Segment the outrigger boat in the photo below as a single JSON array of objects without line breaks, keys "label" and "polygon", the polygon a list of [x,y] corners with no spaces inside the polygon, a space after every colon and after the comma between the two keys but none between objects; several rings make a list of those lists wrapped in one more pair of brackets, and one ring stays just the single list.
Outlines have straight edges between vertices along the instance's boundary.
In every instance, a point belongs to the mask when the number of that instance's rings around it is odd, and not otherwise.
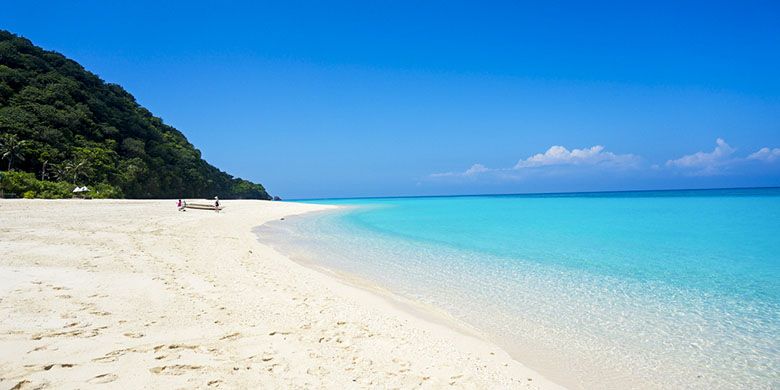
[{"label": "outrigger boat", "polygon": [[190,203],[186,203],[183,207],[183,208],[188,209],[211,210],[221,210],[225,207],[220,205],[218,208],[216,207],[212,204]]}]

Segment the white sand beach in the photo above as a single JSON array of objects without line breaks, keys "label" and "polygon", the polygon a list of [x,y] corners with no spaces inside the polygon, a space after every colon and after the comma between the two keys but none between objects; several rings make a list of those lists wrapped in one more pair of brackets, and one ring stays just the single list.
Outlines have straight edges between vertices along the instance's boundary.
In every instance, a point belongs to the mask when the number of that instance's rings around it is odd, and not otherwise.
[{"label": "white sand beach", "polygon": [[559,387],[515,360],[493,344],[402,309],[385,298],[296,263],[257,241],[251,229],[264,222],[329,207],[296,203],[253,201],[224,201],[224,212],[196,211],[176,212],[175,201],[100,200],[0,200],[0,389],[120,387],[127,388],[440,388],[445,387],[546,389]]}]

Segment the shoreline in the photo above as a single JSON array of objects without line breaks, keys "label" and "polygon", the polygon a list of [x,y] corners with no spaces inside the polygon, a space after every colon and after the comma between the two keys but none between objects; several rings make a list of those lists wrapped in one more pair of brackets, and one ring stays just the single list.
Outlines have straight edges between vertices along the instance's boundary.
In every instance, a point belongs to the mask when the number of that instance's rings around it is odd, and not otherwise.
[{"label": "shoreline", "polygon": [[[523,357],[529,357],[521,352],[515,347],[494,337],[482,330],[461,319],[457,318],[445,309],[438,306],[403,296],[378,283],[358,274],[326,266],[307,256],[298,256],[286,253],[268,242],[263,242],[260,236],[263,228],[283,223],[282,221],[268,221],[252,229],[260,243],[268,246],[281,255],[297,264],[333,279],[337,282],[359,290],[364,293],[378,298],[386,302],[392,309],[400,311],[421,321],[448,328],[464,337],[475,339],[479,342],[499,348],[511,358],[557,386],[561,388],[578,388],[582,385],[572,378],[567,378],[564,373],[552,366],[541,368],[528,366],[523,361]],[[313,214],[338,213],[361,206],[325,205],[332,207],[324,210],[314,210],[294,216],[313,219]],[[307,202],[303,204],[321,205],[320,204]]]},{"label": "shoreline", "polygon": [[[359,290],[363,292],[384,300],[392,307],[423,321],[446,327],[461,334],[466,337],[474,338],[486,343],[498,345],[501,349],[507,352],[505,348],[490,340],[486,334],[470,324],[456,318],[440,307],[402,296],[379,284],[357,274],[328,267],[313,261],[285,253],[270,243],[263,242],[260,236],[263,227],[281,222],[279,221],[268,221],[252,229],[261,244],[269,247],[280,255],[297,264],[333,279],[337,282]],[[355,206],[335,206],[327,205],[329,209],[311,211],[296,215],[294,217],[309,217],[313,214],[320,213],[338,213]],[[521,361],[513,356],[513,360]],[[315,203],[306,204],[321,205]]]},{"label": "shoreline", "polygon": [[451,316],[447,311],[435,306],[404,297],[370,280],[355,274],[318,265],[313,262],[295,258],[282,252],[270,245],[276,252],[299,265],[332,279],[336,282],[361,291],[384,301],[390,306],[420,320],[448,328],[459,333],[465,337],[469,337],[492,344],[483,333],[466,323]]},{"label": "shoreline", "polygon": [[[261,244],[269,247],[276,252],[293,262],[333,280],[335,282],[356,289],[372,298],[376,298],[386,303],[390,309],[412,317],[422,322],[438,327],[443,327],[475,342],[485,344],[486,347],[499,349],[513,360],[540,377],[545,384],[560,389],[568,388],[577,384],[564,381],[553,381],[546,375],[542,375],[538,370],[527,366],[499,342],[490,340],[487,334],[468,323],[453,316],[445,309],[400,295],[366,278],[356,274],[327,267],[312,261],[286,254],[268,243],[264,243],[259,236],[263,226],[282,222],[277,220],[271,220],[255,227],[253,232]],[[319,213],[340,213],[359,206],[325,205],[317,203],[305,202],[304,204],[327,206],[327,209],[309,211],[291,216],[307,218]]]},{"label": "shoreline", "polygon": [[[641,279],[632,274],[623,276],[573,269],[492,255],[487,251],[461,249],[453,239],[448,247],[422,237],[439,238],[474,220],[459,220],[460,225],[450,224],[437,236],[417,227],[442,214],[442,207],[431,206],[432,214],[425,213],[419,203],[404,204],[392,202],[370,202],[367,206],[386,205],[388,210],[377,209],[374,214],[321,212],[284,222],[270,222],[264,231],[265,241],[295,261],[392,300],[395,294],[450,311],[454,317],[480,330],[478,337],[500,347],[511,357],[558,384],[571,388],[669,388],[771,387],[775,380],[772,340],[762,335],[774,334],[771,313],[777,312],[773,299],[761,300],[759,296],[742,296],[735,292],[711,290],[706,285],[663,282],[655,278]],[[426,317],[424,307],[419,311],[399,305],[399,309],[458,330],[457,324],[440,321],[435,310],[428,311],[434,318]],[[448,212],[456,216],[467,205],[460,203]],[[626,252],[615,259],[632,259],[633,252]],[[736,358],[751,362],[750,367],[735,363]],[[480,236],[485,244],[492,236]],[[732,210],[740,204],[726,203]],[[556,243],[545,248],[554,252]]]},{"label": "shoreline", "polygon": [[288,387],[360,387],[381,385],[404,387],[475,387],[560,388],[486,340],[408,312],[377,293],[349,285],[337,277],[302,265],[258,241],[252,229],[266,222],[323,209],[329,206],[282,202],[224,201],[225,212],[175,212],[174,201],[138,200],[79,201],[0,200],[0,248],[8,255],[0,263],[1,315],[13,319],[0,327],[0,385],[16,386],[88,387],[99,383],[141,386],[250,387],[254,384]]}]

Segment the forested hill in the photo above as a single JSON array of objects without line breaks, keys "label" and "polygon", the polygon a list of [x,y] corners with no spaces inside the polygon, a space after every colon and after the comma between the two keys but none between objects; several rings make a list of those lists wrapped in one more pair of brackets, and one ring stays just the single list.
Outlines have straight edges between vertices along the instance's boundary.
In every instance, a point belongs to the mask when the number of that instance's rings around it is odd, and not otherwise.
[{"label": "forested hill", "polygon": [[180,131],[166,124],[135,101],[134,97],[118,85],[105,82],[75,62],[58,53],[44,50],[21,37],[0,29],[0,170],[2,190],[30,197],[66,197],[75,186],[90,186],[93,195],[101,197],[156,198],[200,198],[207,197],[271,199],[262,185],[233,177],[202,160],[200,153]]}]

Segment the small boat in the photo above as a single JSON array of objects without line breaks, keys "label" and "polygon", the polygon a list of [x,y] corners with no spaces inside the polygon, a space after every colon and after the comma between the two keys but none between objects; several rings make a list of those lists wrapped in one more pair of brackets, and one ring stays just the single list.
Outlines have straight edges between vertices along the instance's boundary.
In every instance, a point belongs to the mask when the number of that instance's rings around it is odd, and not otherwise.
[{"label": "small boat", "polygon": [[184,206],[185,209],[189,209],[210,210],[222,210],[224,207],[220,205],[218,208],[216,207],[212,204],[190,203],[186,203]]}]

